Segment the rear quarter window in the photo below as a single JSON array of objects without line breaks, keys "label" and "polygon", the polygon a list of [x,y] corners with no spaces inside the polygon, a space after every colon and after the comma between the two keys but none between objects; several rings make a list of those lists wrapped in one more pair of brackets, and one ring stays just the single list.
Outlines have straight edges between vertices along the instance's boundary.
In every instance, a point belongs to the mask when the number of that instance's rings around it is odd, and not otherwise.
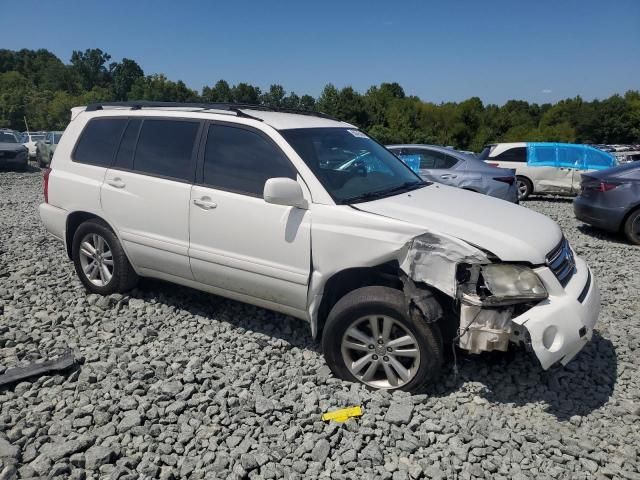
[{"label": "rear quarter window", "polygon": [[105,167],[109,167],[119,143],[122,134],[127,123],[127,118],[97,118],[89,121],[82,132],[73,153],[72,158],[75,162]]},{"label": "rear quarter window", "polygon": [[527,160],[527,151],[526,147],[513,147],[515,148],[510,148],[489,159],[490,160],[502,161],[507,162],[516,162],[525,163]]}]

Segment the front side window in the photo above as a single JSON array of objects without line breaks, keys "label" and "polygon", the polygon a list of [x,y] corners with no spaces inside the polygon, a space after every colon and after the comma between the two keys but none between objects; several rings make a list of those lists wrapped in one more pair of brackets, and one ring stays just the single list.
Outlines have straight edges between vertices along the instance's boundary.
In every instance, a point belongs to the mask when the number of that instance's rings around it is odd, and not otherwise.
[{"label": "front side window", "polygon": [[363,202],[398,194],[428,185],[397,157],[359,130],[343,128],[305,128],[279,131],[312,171],[335,201],[342,204]]},{"label": "front side window", "polygon": [[224,125],[214,124],[209,126],[205,150],[203,170],[203,182],[208,186],[238,193],[262,197],[265,183],[270,178],[284,177],[296,179],[296,171],[284,154],[271,142],[259,134],[247,129]]},{"label": "front side window", "polygon": [[145,119],[140,130],[133,163],[133,169],[143,173],[183,180],[193,180],[193,169],[195,142],[200,125],[199,121],[152,119]]},{"label": "front side window", "polygon": [[58,144],[62,136],[62,133],[54,133],[53,136],[53,144]]},{"label": "front side window", "polygon": [[[73,156],[74,161],[87,164],[104,167],[109,167],[119,142],[122,133],[127,123],[127,118],[97,118],[89,121],[82,132],[75,149]],[[61,134],[50,133],[46,139],[56,144],[55,137]]]},{"label": "front side window", "polygon": [[581,168],[584,163],[585,154],[585,150],[583,146],[559,146],[558,149],[558,167],[575,168]]},{"label": "front side window", "polygon": [[611,167],[615,165],[615,161],[612,155],[592,148],[588,148],[586,152],[585,159],[585,163],[584,168],[589,169],[602,169]]}]

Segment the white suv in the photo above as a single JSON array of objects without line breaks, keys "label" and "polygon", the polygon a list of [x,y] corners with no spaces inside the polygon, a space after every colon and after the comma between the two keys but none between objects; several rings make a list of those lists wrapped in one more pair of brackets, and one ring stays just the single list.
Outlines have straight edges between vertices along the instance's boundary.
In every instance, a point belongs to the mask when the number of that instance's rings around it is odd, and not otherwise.
[{"label": "white suv", "polygon": [[443,363],[443,347],[452,343],[471,352],[506,350],[511,342],[530,346],[545,369],[558,362],[567,363],[591,337],[599,312],[599,292],[588,265],[575,255],[556,224],[547,217],[516,205],[451,187],[423,181],[390,152],[355,127],[319,114],[303,114],[221,104],[123,103],[76,108],[45,176],[45,200],[39,212],[48,231],[63,241],[79,277],[89,291],[105,295],[130,289],[140,276],[155,277],[281,312],[308,321],[313,337],[321,336],[325,358],[335,375],[376,388],[417,390],[434,378]]}]

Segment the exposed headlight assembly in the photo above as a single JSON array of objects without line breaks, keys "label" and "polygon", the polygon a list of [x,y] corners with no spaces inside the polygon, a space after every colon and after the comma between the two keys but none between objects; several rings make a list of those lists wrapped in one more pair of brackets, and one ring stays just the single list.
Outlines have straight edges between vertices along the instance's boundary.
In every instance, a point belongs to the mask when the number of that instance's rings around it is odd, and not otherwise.
[{"label": "exposed headlight assembly", "polygon": [[548,294],[540,279],[532,269],[525,265],[499,264],[482,265],[478,282],[478,292],[482,305],[506,305],[531,301],[538,301],[547,298]]}]

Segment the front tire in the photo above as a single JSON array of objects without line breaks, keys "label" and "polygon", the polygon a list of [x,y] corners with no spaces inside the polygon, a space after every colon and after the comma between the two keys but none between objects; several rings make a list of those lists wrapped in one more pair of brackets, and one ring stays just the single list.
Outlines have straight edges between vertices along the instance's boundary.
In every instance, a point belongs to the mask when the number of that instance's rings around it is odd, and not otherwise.
[{"label": "front tire", "polygon": [[420,390],[438,375],[443,362],[443,348],[441,335],[436,322],[443,311],[433,296],[425,301],[431,304],[429,310],[435,318],[427,319],[415,312],[409,317],[403,292],[392,288],[376,286],[357,289],[342,297],[332,309],[326,322],[322,339],[322,346],[326,361],[333,373],[342,379],[362,383],[373,389],[398,389],[415,392]]},{"label": "front tire", "polygon": [[624,226],[624,230],[625,234],[631,243],[638,245],[640,245],[640,208],[630,214],[626,220]]},{"label": "front tire", "polygon": [[104,295],[115,293],[122,293],[134,287],[138,281],[138,277],[130,264],[122,247],[116,236],[106,223],[98,219],[91,219],[81,224],[74,234],[72,246],[72,257],[77,275],[87,290],[93,293]]},{"label": "front tire", "polygon": [[533,193],[533,184],[527,177],[517,176],[518,198],[520,201],[525,200]]}]

